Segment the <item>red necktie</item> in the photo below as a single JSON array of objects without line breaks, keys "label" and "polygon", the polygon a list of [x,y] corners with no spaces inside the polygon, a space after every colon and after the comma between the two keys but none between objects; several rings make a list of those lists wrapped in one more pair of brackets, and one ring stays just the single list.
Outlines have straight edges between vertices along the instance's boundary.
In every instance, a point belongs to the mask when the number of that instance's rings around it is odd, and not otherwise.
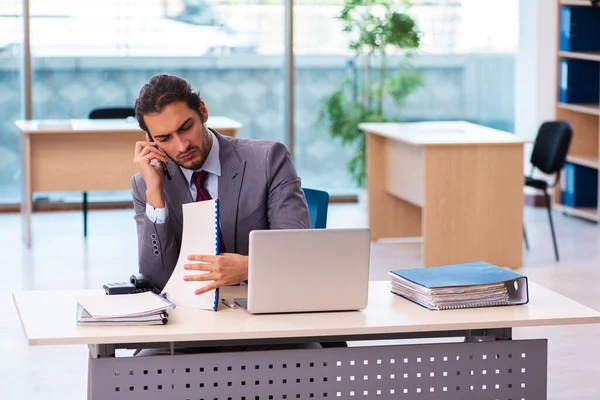
[{"label": "red necktie", "polygon": [[[209,193],[205,187],[205,185],[208,174],[206,171],[202,170],[193,173],[192,177],[192,181],[195,185],[197,190],[196,201],[200,201],[211,200],[212,198]],[[226,251],[224,244],[222,235],[219,226],[219,239],[220,253],[225,253]]]}]

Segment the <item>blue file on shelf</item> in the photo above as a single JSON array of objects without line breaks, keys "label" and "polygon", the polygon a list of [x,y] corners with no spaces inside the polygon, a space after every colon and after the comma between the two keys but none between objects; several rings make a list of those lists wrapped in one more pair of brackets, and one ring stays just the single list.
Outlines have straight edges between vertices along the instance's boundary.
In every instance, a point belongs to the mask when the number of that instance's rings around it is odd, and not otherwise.
[{"label": "blue file on shelf", "polygon": [[561,186],[561,194],[562,204],[571,207],[597,207],[598,201],[598,171],[597,169],[569,162],[566,162],[562,173]]},{"label": "blue file on shelf", "polygon": [[560,70],[559,101],[563,103],[600,103],[600,63],[593,61],[570,59],[562,59],[560,62]]},{"label": "blue file on shelf", "polygon": [[600,51],[600,8],[586,7],[577,7],[563,6],[561,9],[561,21],[560,50],[568,52],[596,52]]}]

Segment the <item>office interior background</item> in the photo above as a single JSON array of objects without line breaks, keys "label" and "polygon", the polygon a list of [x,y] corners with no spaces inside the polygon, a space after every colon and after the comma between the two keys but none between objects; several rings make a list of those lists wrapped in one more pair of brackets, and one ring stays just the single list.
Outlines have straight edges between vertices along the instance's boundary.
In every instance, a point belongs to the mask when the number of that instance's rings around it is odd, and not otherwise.
[{"label": "office interior background", "polygon": [[[81,192],[34,193],[37,211],[33,219],[36,240],[30,250],[22,243],[19,209],[21,198],[21,166],[20,134],[13,122],[26,116],[25,81],[31,80],[31,119],[85,118],[94,107],[132,106],[141,86],[155,73],[165,72],[182,76],[201,92],[211,114],[228,117],[242,124],[238,137],[282,141],[292,148],[294,161],[305,187],[325,190],[332,196],[327,227],[368,227],[368,217],[362,200],[365,190],[354,182],[346,167],[355,150],[329,135],[321,114],[325,99],[348,77],[356,76],[357,64],[347,47],[349,39],[337,18],[344,0],[294,0],[292,10],[285,0],[29,0],[29,17],[24,21],[23,0],[0,0],[0,212],[0,244],[2,250],[0,297],[0,399],[80,399],[86,395],[86,346],[27,346],[11,296],[12,291],[96,288],[112,280],[125,280],[137,267],[136,235],[129,191],[88,193],[91,208],[110,208],[90,213],[90,232],[87,240],[81,233]],[[386,115],[396,121],[427,121],[466,120],[533,140],[541,122],[554,117],[556,102],[557,9],[555,0],[413,0],[409,11],[422,35],[421,45],[410,60],[424,81],[400,106],[386,100]],[[599,311],[597,291],[600,239],[597,223],[553,212],[562,261],[555,261],[546,210],[525,205],[524,217],[531,248],[523,253],[523,267],[516,270],[532,280]],[[548,399],[598,399],[597,360],[600,329],[597,325],[514,329],[514,339],[549,338]],[[420,241],[372,242],[370,280],[387,280],[390,267],[409,268],[422,265]],[[288,135],[285,106],[290,103],[286,54],[294,54],[293,136]],[[291,10],[294,22],[293,49],[285,48],[286,12]],[[29,24],[30,69],[23,66],[23,26]],[[530,145],[526,145],[524,168],[529,172]],[[389,54],[389,66],[402,59],[400,54]],[[358,201],[336,205],[335,200]],[[580,4],[586,0],[560,0]]]},{"label": "office interior background", "polygon": [[[22,68],[21,44],[23,36],[22,0],[0,0],[0,204],[17,204],[20,200],[19,136],[14,121],[24,115],[22,85],[24,74],[31,74],[32,119],[85,118],[95,107],[132,106],[140,87],[154,74],[161,72],[176,74],[188,79],[201,93],[212,115],[223,115],[243,123],[239,137],[287,141],[284,117],[286,96],[285,73],[285,1],[142,0],[30,1],[30,23],[31,71]],[[402,105],[386,104],[386,115],[399,121],[466,120],[512,132],[514,128],[515,57],[518,40],[518,0],[418,0],[409,11],[422,33],[422,45],[411,61],[422,77],[423,86],[411,94]],[[354,150],[329,136],[321,112],[325,99],[357,68],[347,47],[349,39],[337,17],[343,5],[341,0],[314,1],[298,0],[293,5],[294,33],[294,160],[305,186],[326,190],[333,196],[356,196],[360,189],[349,176],[346,166]],[[35,199],[70,202],[81,202],[81,193],[36,193]],[[89,202],[130,199],[128,193],[95,193],[89,195]],[[392,71],[395,66],[392,53],[389,64]]]}]

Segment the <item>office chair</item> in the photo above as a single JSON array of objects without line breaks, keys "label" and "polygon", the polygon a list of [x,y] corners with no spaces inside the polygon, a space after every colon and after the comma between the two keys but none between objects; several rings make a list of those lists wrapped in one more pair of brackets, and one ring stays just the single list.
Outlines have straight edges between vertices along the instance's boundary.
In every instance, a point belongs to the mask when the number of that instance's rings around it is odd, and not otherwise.
[{"label": "office chair", "polygon": [[309,210],[311,229],[326,229],[327,217],[329,198],[328,192],[312,189],[303,188],[304,193],[306,198]]},{"label": "office chair", "polygon": [[[135,118],[135,109],[131,107],[114,107],[110,108],[100,108],[94,109],[88,114],[88,119],[124,119],[131,116]],[[83,192],[83,221],[84,237],[87,237],[87,213],[88,207],[87,196],[87,192]]]},{"label": "office chair", "polygon": [[[328,192],[312,189],[303,188],[304,193],[308,204],[311,229],[326,229],[327,217],[329,198]],[[348,347],[346,342],[320,342],[321,346],[324,348],[331,348]]]},{"label": "office chair", "polygon": [[124,119],[128,117],[135,117],[135,109],[131,107],[114,107],[110,108],[100,108],[94,109],[88,114],[88,119]]},{"label": "office chair", "polygon": [[[559,183],[561,170],[565,164],[568,151],[573,135],[573,131],[571,126],[568,122],[560,121],[553,121],[543,123],[540,128],[537,135],[531,156],[531,161],[532,167],[530,175],[525,178],[525,186],[531,187],[542,191],[544,195],[547,209],[554,247],[555,257],[558,262],[559,258],[551,211],[551,200],[547,190],[553,188]],[[548,175],[555,174],[555,182],[550,186],[546,180],[532,178],[535,168]],[[529,245],[525,229],[523,226],[523,232],[526,248],[529,249]]]}]

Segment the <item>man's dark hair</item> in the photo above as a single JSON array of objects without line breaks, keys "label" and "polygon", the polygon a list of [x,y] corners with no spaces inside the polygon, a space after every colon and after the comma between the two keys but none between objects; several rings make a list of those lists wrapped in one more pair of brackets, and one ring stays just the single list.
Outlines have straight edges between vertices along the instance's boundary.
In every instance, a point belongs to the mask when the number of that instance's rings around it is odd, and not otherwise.
[{"label": "man's dark hair", "polygon": [[160,74],[152,77],[147,84],[142,87],[135,103],[135,115],[141,129],[147,132],[149,131],[144,121],[143,117],[148,114],[161,111],[168,105],[175,102],[185,102],[193,110],[197,112],[202,120],[202,116],[199,111],[201,99],[199,92],[194,92],[190,83],[183,79],[177,76],[164,74]]}]

